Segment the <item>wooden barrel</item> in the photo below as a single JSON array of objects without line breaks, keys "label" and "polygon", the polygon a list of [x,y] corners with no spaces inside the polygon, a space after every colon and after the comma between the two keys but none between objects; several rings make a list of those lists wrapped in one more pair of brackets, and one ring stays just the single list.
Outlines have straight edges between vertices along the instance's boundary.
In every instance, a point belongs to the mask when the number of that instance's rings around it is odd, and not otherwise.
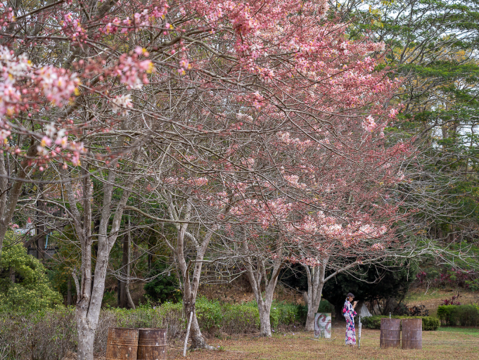
[{"label": "wooden barrel", "polygon": [[403,334],[402,347],[404,349],[422,349],[422,319],[402,319],[402,330]]},{"label": "wooden barrel", "polygon": [[140,328],[139,331],[138,347],[138,351],[137,360],[167,360],[167,333],[166,329],[150,328]]},{"label": "wooden barrel", "polygon": [[137,360],[138,342],[138,329],[122,328],[110,328],[108,334],[106,357],[107,360]]},{"label": "wooden barrel", "polygon": [[397,319],[381,318],[380,347],[383,348],[388,348],[392,347],[396,348],[400,346],[400,330],[401,320]]}]

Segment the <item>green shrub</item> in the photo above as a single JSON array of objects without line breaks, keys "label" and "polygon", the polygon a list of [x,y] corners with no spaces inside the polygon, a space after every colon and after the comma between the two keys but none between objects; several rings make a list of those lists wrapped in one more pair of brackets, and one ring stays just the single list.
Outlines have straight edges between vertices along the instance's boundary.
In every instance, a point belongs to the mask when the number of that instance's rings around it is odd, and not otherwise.
[{"label": "green shrub", "polygon": [[[399,319],[409,319],[418,318],[422,319],[422,331],[434,331],[438,329],[440,325],[439,319],[431,316],[418,317],[400,316],[393,316],[390,318]],[[361,319],[364,328],[373,329],[380,329],[381,321],[382,318],[388,318],[388,316],[380,315],[373,315],[375,316],[363,317]]]},{"label": "green shrub", "polygon": [[223,312],[223,317],[221,327],[221,331],[229,334],[236,333],[246,333],[254,331],[258,329],[260,325],[259,320],[259,312],[257,307],[253,306],[247,306],[245,305],[239,306],[235,304],[225,304],[222,306]]},{"label": "green shrub", "polygon": [[386,316],[377,315],[373,315],[375,316],[362,317],[361,319],[362,325],[364,328],[373,329],[380,329],[380,325],[381,319],[382,318]]},{"label": "green shrub", "polygon": [[282,303],[275,303],[272,307],[277,309],[278,311],[278,324],[288,325],[293,324],[299,321],[298,306],[294,304],[286,303],[280,302]]},{"label": "green shrub", "polygon": [[422,322],[422,327],[423,331],[433,331],[437,330],[440,326],[440,321],[438,318],[431,316],[425,316],[427,317],[422,317],[423,321]]},{"label": "green shrub", "polygon": [[[0,262],[0,312],[29,312],[42,310],[46,308],[51,308],[62,303],[62,298],[60,293],[52,289],[51,285],[46,274],[46,269],[40,261],[32,256],[27,254],[27,250],[22,243],[17,243],[13,240],[6,238]],[[11,281],[11,274],[15,276],[15,281]]]},{"label": "green shrub", "polygon": [[321,299],[320,304],[318,308],[318,313],[331,313],[332,315],[335,314],[335,308],[329,301],[325,299]]},{"label": "green shrub", "polygon": [[214,330],[219,329],[221,325],[222,321],[224,317],[222,308],[218,300],[208,301],[205,297],[197,299],[195,308],[198,321],[202,329],[209,332],[214,332]]},{"label": "green shrub", "polygon": [[448,326],[479,326],[479,306],[472,304],[470,305],[445,305],[439,306],[437,314],[441,321],[443,323]]}]

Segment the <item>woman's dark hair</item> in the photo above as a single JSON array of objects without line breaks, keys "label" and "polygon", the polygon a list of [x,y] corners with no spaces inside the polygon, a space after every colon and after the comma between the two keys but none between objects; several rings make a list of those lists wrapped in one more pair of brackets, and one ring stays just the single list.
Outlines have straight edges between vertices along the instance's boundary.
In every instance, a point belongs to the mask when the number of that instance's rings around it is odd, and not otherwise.
[{"label": "woman's dark hair", "polygon": [[348,299],[350,297],[355,298],[354,294],[350,293],[348,293],[347,296]]}]

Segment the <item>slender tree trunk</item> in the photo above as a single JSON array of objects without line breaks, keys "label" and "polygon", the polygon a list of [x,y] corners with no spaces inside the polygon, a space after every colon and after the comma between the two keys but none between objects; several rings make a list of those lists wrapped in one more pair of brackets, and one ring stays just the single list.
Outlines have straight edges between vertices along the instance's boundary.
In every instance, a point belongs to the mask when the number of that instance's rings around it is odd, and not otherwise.
[{"label": "slender tree trunk", "polygon": [[127,308],[128,306],[127,285],[126,280],[129,275],[127,269],[129,262],[129,245],[128,236],[123,236],[122,261],[122,266],[120,282],[120,301],[119,306],[123,308]]},{"label": "slender tree trunk", "polygon": [[[94,278],[92,276],[92,235],[91,231],[92,213],[91,205],[92,191],[88,168],[82,168],[83,182],[83,217],[78,208],[72,185],[70,175],[65,183],[71,214],[76,232],[81,244],[82,254],[81,281],[76,310],[76,315],[78,335],[78,360],[93,360],[93,342],[100,314],[105,285],[109,256],[111,250],[117,238],[123,212],[135,178],[128,179],[128,186],[123,192],[121,199],[116,206],[116,210],[112,212],[112,198],[115,175],[114,171],[110,170],[107,181],[103,185],[104,192],[98,237]],[[114,214],[111,220],[112,213]]]},{"label": "slender tree trunk", "polygon": [[188,318],[190,313],[193,312],[193,315],[190,332],[190,336],[192,344],[191,349],[199,349],[203,348],[210,349],[214,349],[207,344],[199,326],[195,309],[195,305],[201,272],[202,264],[204,257],[204,251],[200,250],[197,254],[192,277],[191,279],[189,272],[189,267],[186,263],[183,254],[177,253],[177,258],[179,258],[182,265],[180,265],[180,269],[183,285],[183,300],[185,316]]},{"label": "slender tree trunk", "polygon": [[328,260],[328,258],[323,258],[320,266],[316,267],[312,267],[305,265],[304,267],[306,271],[308,282],[308,290],[305,296],[307,303],[308,309],[306,322],[305,326],[305,330],[310,331],[314,331],[314,326],[315,314],[316,314],[320,304],[322,295],[322,290],[324,286],[325,280],[325,271]]},{"label": "slender tree trunk", "polygon": [[[260,332],[261,336],[271,337],[272,333],[270,315],[272,303],[274,299],[274,292],[276,287],[279,274],[283,264],[281,256],[276,256],[271,269],[269,279],[263,258],[262,259],[257,259],[257,264],[255,268],[253,266],[251,258],[246,258],[246,273],[257,302],[260,320]],[[261,285],[263,280],[265,284],[264,298],[263,296]],[[244,250],[248,250],[246,240],[243,244]],[[281,246],[278,250],[276,255],[281,255],[282,248]]]},{"label": "slender tree trunk", "polygon": [[71,284],[71,279],[72,278],[68,277],[67,284],[67,304],[68,306],[72,305],[72,301]]},{"label": "slender tree trunk", "polygon": [[135,306],[131,296],[129,287],[130,283],[130,271],[131,273],[130,262],[131,234],[131,230],[130,215],[128,218],[128,222],[127,243],[127,257],[126,272],[126,276],[125,289],[127,300],[127,304],[131,309],[135,309]]},{"label": "slender tree trunk", "polygon": [[253,289],[253,292],[258,305],[259,316],[260,322],[260,335],[263,336],[268,337],[272,336],[272,330],[270,316],[271,309],[272,303],[274,299],[274,291],[276,286],[277,280],[275,279],[269,281],[266,287],[264,298],[261,291],[260,283],[257,280],[256,274],[248,269],[247,273],[249,281]]},{"label": "slender tree trunk", "polygon": [[[185,257],[185,236],[187,236],[187,230],[188,224],[184,222],[181,226],[177,226],[178,231],[177,242],[175,250],[176,258],[180,274],[183,287],[183,300],[185,316],[189,319],[189,314],[193,311],[193,316],[190,330],[192,343],[191,348],[196,349],[204,348],[209,349],[215,349],[207,344],[199,326],[195,310],[195,304],[200,282],[202,266],[205,254],[214,231],[212,228],[207,231],[201,243],[191,234],[188,234],[196,245],[196,254],[194,263],[187,263]],[[187,202],[184,219],[189,222],[191,211],[191,203]],[[170,216],[174,219],[178,217],[171,204],[170,209]],[[192,277],[190,274],[190,267],[194,264]]]}]

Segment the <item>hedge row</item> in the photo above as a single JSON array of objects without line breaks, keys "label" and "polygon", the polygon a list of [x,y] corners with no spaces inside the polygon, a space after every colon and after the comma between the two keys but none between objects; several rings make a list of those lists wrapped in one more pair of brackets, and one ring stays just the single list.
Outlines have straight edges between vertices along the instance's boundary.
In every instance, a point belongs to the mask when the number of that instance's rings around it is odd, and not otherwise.
[{"label": "hedge row", "polygon": [[[405,319],[422,318],[422,331],[433,331],[437,330],[440,326],[440,322],[438,318],[430,316],[419,317],[401,316],[392,316],[392,318],[397,319]],[[361,321],[364,327],[370,329],[380,329],[381,321],[382,318],[389,318],[389,316],[377,315],[366,317],[361,318]]]},{"label": "hedge row", "polygon": [[443,324],[450,326],[479,326],[479,305],[474,305],[445,305],[439,306],[437,314]]},{"label": "hedge row", "polygon": [[[0,359],[11,360],[51,360],[62,359],[68,351],[76,352],[78,339],[76,326],[75,311],[73,307],[60,307],[53,310],[23,314],[0,313]],[[113,308],[102,310],[94,344],[94,352],[99,355],[105,354],[107,341],[108,328],[113,327],[140,328],[167,328],[169,341],[180,338],[184,333],[186,325],[186,318],[183,313],[182,303],[166,303],[158,307],[142,306],[134,310],[129,310]],[[202,330],[212,335],[219,333],[240,333],[257,332],[259,328],[259,314],[255,303],[237,304],[224,304],[217,301],[209,301],[205,299],[199,299],[196,304],[197,317]],[[271,319],[272,327],[276,328],[281,325],[290,325],[302,322],[306,313],[304,307],[292,304],[274,303],[271,310]]]}]

